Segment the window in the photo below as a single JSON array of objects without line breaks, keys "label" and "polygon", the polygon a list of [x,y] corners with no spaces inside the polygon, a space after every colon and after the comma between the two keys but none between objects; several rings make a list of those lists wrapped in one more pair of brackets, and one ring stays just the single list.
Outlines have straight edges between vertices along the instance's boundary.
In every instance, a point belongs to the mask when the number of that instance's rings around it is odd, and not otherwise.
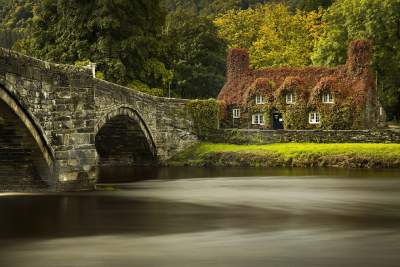
[{"label": "window", "polygon": [[240,118],[240,109],[233,109],[233,118]]},{"label": "window", "polygon": [[290,94],[286,94],[286,102],[287,104],[291,104],[295,103],[295,101],[294,94],[292,93],[288,93]]},{"label": "window", "polygon": [[322,102],[325,103],[334,103],[334,101],[333,97],[331,93],[324,93],[322,96]]},{"label": "window", "polygon": [[256,104],[264,104],[263,96],[261,95],[257,95],[256,98]]},{"label": "window", "polygon": [[264,123],[263,114],[253,114],[252,117],[252,124],[257,125],[264,125]]},{"label": "window", "polygon": [[319,113],[315,112],[311,112],[309,115],[309,123],[312,124],[320,124],[320,118]]}]

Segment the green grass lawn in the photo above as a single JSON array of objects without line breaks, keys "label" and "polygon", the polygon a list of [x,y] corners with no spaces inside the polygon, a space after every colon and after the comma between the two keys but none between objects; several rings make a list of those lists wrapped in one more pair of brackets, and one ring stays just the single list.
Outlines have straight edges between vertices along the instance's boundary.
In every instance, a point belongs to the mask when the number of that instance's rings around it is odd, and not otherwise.
[{"label": "green grass lawn", "polygon": [[400,144],[351,143],[329,144],[305,143],[284,143],[264,145],[240,145],[228,144],[200,143],[177,156],[173,161],[183,163],[189,165],[218,165],[237,166],[243,164],[247,166],[257,166],[261,165],[270,166],[330,166],[353,167],[396,167],[400,166]]},{"label": "green grass lawn", "polygon": [[396,156],[400,158],[400,144],[374,144],[366,143],[367,144],[358,143],[322,144],[312,143],[284,143],[264,145],[245,145],[223,144],[202,143],[194,148],[197,155],[201,155],[212,152],[245,152],[268,153],[272,152],[281,154],[289,157],[298,156],[304,154],[332,155],[355,154],[378,156],[387,156],[391,157]]}]

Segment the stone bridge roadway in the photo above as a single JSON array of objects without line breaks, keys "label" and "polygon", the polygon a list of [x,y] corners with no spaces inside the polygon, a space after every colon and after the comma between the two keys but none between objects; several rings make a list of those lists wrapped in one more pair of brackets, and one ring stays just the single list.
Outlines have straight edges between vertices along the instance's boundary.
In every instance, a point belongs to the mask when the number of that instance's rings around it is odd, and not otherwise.
[{"label": "stone bridge roadway", "polygon": [[0,191],[9,188],[25,186],[30,183],[47,185],[51,189],[82,189],[93,186],[97,176],[96,167],[100,164],[120,165],[135,164],[150,164],[167,159],[179,151],[195,143],[197,138],[193,131],[193,122],[186,108],[186,100],[155,97],[124,87],[101,80],[93,78],[90,70],[82,70],[72,66],[53,64],[25,56],[9,50],[0,49]]}]

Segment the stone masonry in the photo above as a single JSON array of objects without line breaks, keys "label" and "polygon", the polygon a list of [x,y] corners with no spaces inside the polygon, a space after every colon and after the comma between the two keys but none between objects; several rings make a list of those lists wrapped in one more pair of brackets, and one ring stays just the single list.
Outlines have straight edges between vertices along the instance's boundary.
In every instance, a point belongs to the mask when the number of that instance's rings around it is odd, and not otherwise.
[{"label": "stone masonry", "polygon": [[385,129],[359,130],[276,130],[242,129],[224,129],[210,138],[213,142],[223,142],[237,144],[262,144],[285,143],[295,142],[298,143],[400,143],[400,131]]}]

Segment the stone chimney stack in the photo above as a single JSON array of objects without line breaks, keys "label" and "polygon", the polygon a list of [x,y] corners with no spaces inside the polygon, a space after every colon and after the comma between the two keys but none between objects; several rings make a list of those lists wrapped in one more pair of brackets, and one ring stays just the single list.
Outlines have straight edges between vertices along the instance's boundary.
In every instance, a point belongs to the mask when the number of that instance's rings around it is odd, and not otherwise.
[{"label": "stone chimney stack", "polygon": [[346,65],[349,72],[355,75],[361,74],[365,69],[369,67],[371,62],[372,56],[372,50],[373,46],[371,41],[367,40],[355,40],[349,45]]},{"label": "stone chimney stack", "polygon": [[249,64],[249,55],[247,50],[246,49],[242,49],[234,48],[236,49],[231,49],[228,51],[227,64],[227,78],[228,82],[244,76],[248,74],[250,69]]}]

